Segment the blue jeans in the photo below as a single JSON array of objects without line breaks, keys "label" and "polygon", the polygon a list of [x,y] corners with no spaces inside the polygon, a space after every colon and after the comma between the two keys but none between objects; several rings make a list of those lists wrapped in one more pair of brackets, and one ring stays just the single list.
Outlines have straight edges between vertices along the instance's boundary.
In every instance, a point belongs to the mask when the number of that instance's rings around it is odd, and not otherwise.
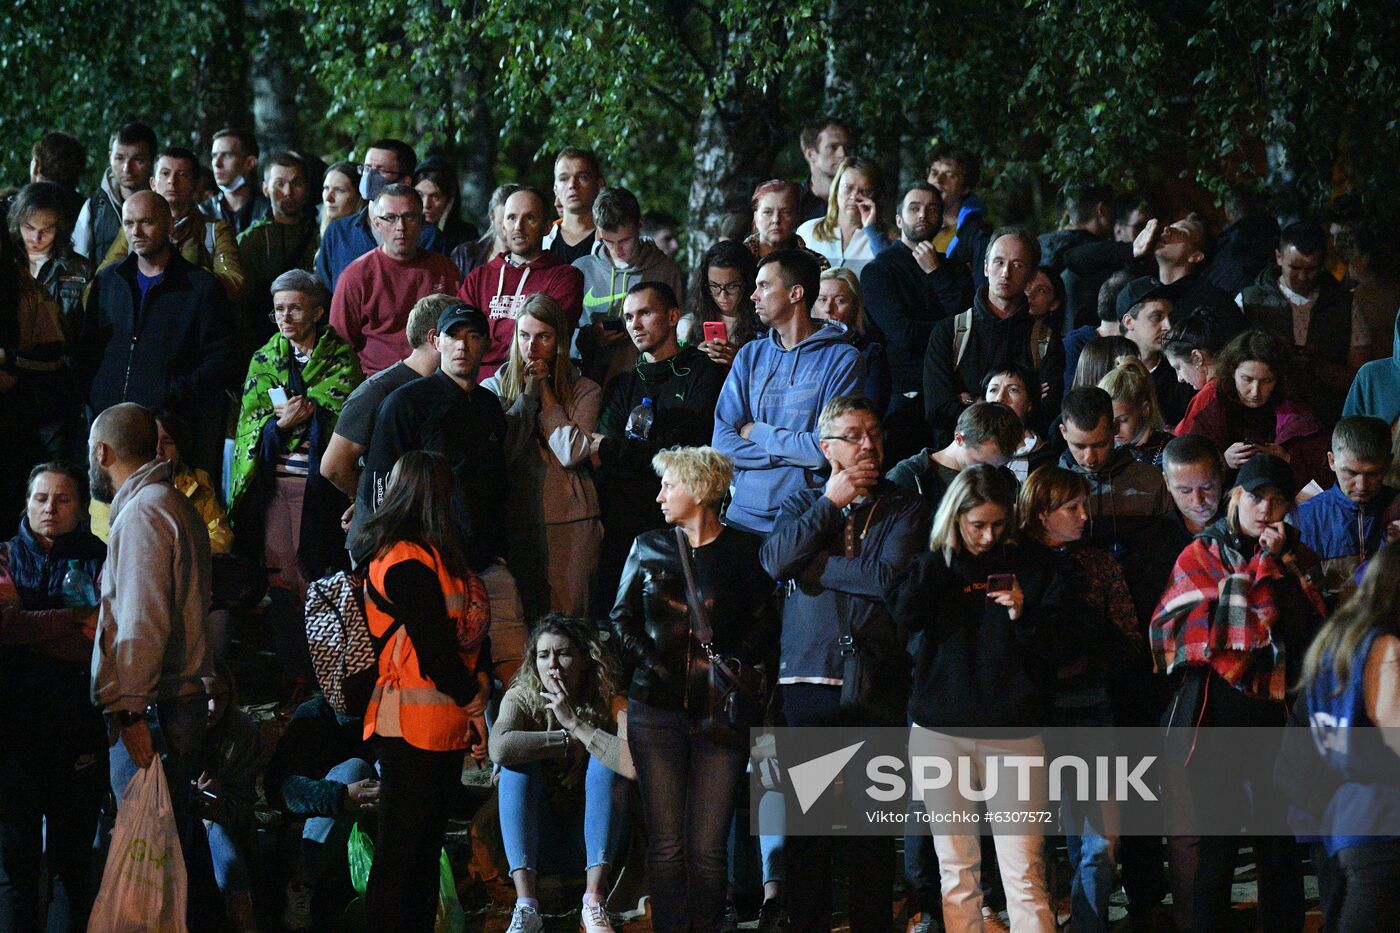
[{"label": "blue jeans", "polygon": [[222,824],[212,821],[204,821],[216,884],[226,900],[238,895],[250,892],[251,884],[247,865],[234,837]]},{"label": "blue jeans", "polygon": [[[204,747],[208,702],[203,693],[194,696],[159,702],[152,708],[155,714],[148,722],[154,747],[162,760],[187,873],[188,888],[187,913],[191,930],[207,929],[222,922],[223,909],[214,877],[208,840],[196,808],[193,785],[201,771],[200,763]],[[139,769],[121,740],[109,748],[109,765],[111,785],[120,809],[123,791]]]},{"label": "blue jeans", "polygon": [[[351,824],[355,823],[355,815],[344,812],[335,817],[316,816],[308,817],[305,821],[302,835],[304,840],[325,845],[334,830],[342,828],[347,839]],[[376,779],[380,776],[373,765],[359,758],[354,758],[338,764],[326,774],[325,779],[347,785],[370,779]]]},{"label": "blue jeans", "polygon": [[[556,808],[545,797],[550,782],[540,761],[501,769],[498,791],[501,830],[510,872],[523,869],[546,874],[611,865],[625,839],[628,782],[590,755],[585,776],[582,807]],[[539,858],[542,847],[546,856],[543,864]]]},{"label": "blue jeans", "polygon": [[[1071,890],[1071,925],[1075,933],[1107,931],[1109,899],[1116,887],[1116,834],[1105,834],[1105,811],[1100,803],[1074,801],[1068,793],[1060,804],[1060,817],[1072,873]],[[1101,727],[1104,731],[1104,745],[1098,749],[1099,754],[1112,755],[1113,710],[1107,690],[1095,687],[1056,695],[1052,722],[1055,727]]]},{"label": "blue jeans", "polygon": [[744,750],[721,745],[691,731],[691,722],[683,711],[662,709],[631,699],[628,706],[628,734],[642,798],[649,839],[648,872],[653,908],[654,931],[718,931],[725,907],[726,841],[737,783],[744,770],[747,756]]}]

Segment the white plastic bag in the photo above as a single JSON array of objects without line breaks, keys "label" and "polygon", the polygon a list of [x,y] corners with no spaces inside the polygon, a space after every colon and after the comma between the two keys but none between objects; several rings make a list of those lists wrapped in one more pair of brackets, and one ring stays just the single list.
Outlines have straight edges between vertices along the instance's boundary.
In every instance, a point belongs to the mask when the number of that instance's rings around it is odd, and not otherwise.
[{"label": "white plastic bag", "polygon": [[187,877],[168,787],[161,761],[158,756],[148,768],[138,770],[123,793],[100,888],[88,925],[88,933],[186,933]]}]

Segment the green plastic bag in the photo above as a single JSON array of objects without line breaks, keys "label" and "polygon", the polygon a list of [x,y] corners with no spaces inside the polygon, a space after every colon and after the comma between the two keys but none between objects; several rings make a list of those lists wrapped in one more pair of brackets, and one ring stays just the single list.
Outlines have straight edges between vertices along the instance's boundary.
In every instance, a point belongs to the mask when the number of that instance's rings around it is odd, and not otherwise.
[{"label": "green plastic bag", "polygon": [[[457,896],[455,882],[448,857],[444,849],[440,851],[439,868],[439,900],[434,930],[438,933],[464,933],[466,925],[465,913]],[[374,846],[369,834],[362,832],[357,822],[352,828],[348,843],[347,855],[352,886],[362,898],[365,894],[374,856]]]},{"label": "green plastic bag", "polygon": [[348,843],[348,854],[349,870],[352,886],[360,896],[365,894],[374,855],[374,845],[368,834],[361,831],[357,822],[352,828]]}]

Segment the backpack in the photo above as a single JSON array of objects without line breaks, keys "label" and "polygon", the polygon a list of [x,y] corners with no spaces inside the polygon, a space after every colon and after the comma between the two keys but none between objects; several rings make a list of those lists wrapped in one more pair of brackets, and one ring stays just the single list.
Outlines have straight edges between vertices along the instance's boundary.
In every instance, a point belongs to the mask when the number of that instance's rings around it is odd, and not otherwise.
[{"label": "backpack", "polygon": [[[957,368],[965,353],[972,327],[973,309],[969,308],[955,316],[953,331],[953,370]],[[1040,363],[1048,349],[1052,334],[1049,327],[1039,320],[1034,322],[1031,337],[1031,356],[1032,368],[1038,373]]]},{"label": "backpack", "polygon": [[370,632],[363,602],[366,591],[379,610],[392,616],[392,606],[367,579],[347,570],[309,583],[305,606],[305,626],[309,650],[317,681],[329,705],[338,713],[356,717],[363,716],[377,680],[379,654],[402,623],[396,618],[382,637],[376,637]]}]

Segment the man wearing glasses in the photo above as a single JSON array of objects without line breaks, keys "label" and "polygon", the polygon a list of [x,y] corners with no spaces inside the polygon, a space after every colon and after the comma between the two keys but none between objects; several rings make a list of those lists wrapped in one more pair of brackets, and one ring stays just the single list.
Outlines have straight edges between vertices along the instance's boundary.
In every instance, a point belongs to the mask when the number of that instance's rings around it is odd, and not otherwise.
[{"label": "man wearing glasses", "polygon": [[[927,539],[929,512],[920,497],[881,478],[885,436],[873,401],[844,394],[828,401],[818,419],[819,451],[831,470],[824,487],[801,489],[787,496],[760,554],[767,574],[786,584],[778,679],[787,726],[903,726],[910,682],[910,665],[903,641],[883,602],[885,589]],[[786,839],[786,898],[793,930],[825,929],[831,926],[833,837],[793,836]],[[895,864],[892,838],[850,836],[841,841],[849,847],[846,864],[863,866],[849,877],[847,914],[854,930],[886,929],[891,912]]]},{"label": "man wearing glasses", "polygon": [[[364,163],[360,166],[359,190],[367,205],[355,214],[332,221],[324,231],[320,250],[316,258],[316,271],[334,293],[341,275],[355,259],[374,250],[383,238],[371,220],[374,200],[387,185],[412,185],[412,169],[418,164],[414,149],[403,141],[386,138],[373,142],[366,152]],[[445,243],[435,225],[420,223],[418,235],[421,248],[445,254]]]},{"label": "man wearing glasses", "polygon": [[416,301],[428,294],[454,294],[460,284],[456,268],[448,258],[421,246],[421,235],[426,225],[421,195],[409,185],[396,183],[383,188],[368,207],[380,245],[356,259],[346,267],[334,289],[329,323],[356,351],[363,372],[368,376],[390,367],[410,353],[405,332],[409,314]]}]

